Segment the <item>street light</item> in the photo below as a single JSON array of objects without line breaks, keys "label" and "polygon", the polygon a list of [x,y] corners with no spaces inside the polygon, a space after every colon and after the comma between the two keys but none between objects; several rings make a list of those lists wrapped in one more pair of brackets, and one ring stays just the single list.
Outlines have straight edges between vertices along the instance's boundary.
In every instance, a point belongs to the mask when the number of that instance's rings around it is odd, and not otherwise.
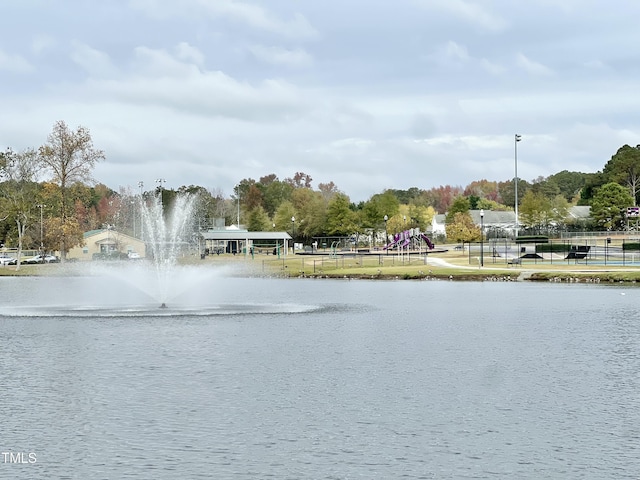
[{"label": "street light", "polygon": [[105,246],[106,254],[110,259],[112,249],[111,248],[111,239],[110,232],[113,228],[113,225],[109,224],[105,224],[105,228],[107,232],[107,240]]},{"label": "street light", "polygon": [[140,239],[142,240],[144,236],[144,229],[143,208],[143,188],[144,184],[142,180],[138,182],[138,186],[140,189]]},{"label": "street light", "polygon": [[293,216],[291,217],[292,227],[292,241],[293,243],[292,252],[295,253],[295,217]]},{"label": "street light", "polygon": [[129,204],[130,202],[131,213],[132,211],[133,229],[133,236],[136,237],[136,216],[135,207],[136,203],[134,199],[132,198],[131,198]]},{"label": "street light", "polygon": [[43,204],[39,204],[35,206],[40,209],[40,235],[41,239],[40,246],[41,253],[44,254],[43,245],[43,208],[47,206]]},{"label": "street light", "polygon": [[163,197],[163,184],[166,183],[166,180],[162,178],[160,178],[155,181],[159,184],[160,203],[163,207],[164,206]]},{"label": "street light", "polygon": [[481,228],[481,248],[480,263],[483,268],[484,265],[484,251],[483,247],[484,239],[484,210],[482,209],[480,210]]},{"label": "street light", "polygon": [[521,139],[521,135],[515,133],[514,149],[515,171],[515,236],[517,239],[519,230],[518,209],[518,184],[517,161],[517,146]]},{"label": "street light", "polygon": [[237,207],[237,223],[238,229],[240,226],[240,184],[236,185]]},{"label": "street light", "polygon": [[385,214],[383,218],[385,223],[385,246],[384,244],[385,248],[388,242],[388,235],[387,226],[388,216]]}]

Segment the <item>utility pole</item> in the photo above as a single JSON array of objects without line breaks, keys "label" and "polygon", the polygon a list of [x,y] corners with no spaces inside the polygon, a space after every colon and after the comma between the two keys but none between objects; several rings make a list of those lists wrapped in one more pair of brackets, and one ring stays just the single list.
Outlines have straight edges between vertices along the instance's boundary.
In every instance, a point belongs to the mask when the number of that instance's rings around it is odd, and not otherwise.
[{"label": "utility pole", "polygon": [[517,146],[521,139],[521,135],[515,134],[514,150],[515,168],[515,180],[514,178],[515,186],[515,238],[519,237],[518,236],[519,228],[518,205],[518,183],[517,160]]}]

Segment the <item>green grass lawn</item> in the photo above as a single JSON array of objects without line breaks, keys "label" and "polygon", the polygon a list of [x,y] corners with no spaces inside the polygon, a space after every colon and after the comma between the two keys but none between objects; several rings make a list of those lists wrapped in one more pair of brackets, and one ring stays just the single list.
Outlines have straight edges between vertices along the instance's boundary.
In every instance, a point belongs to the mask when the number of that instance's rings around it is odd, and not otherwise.
[{"label": "green grass lawn", "polygon": [[[432,254],[427,258],[436,258],[444,260],[452,266],[425,264],[424,257],[413,256],[409,259],[391,255],[351,256],[332,258],[328,256],[298,255],[279,258],[265,255],[257,255],[250,257],[237,256],[232,258],[225,256],[209,259],[204,262],[240,262],[250,265],[256,270],[266,274],[279,275],[290,277],[310,276],[344,278],[400,279],[447,278],[477,280],[493,277],[515,279],[522,275],[535,280],[581,279],[588,280],[597,277],[602,281],[619,281],[632,282],[640,279],[640,267],[619,267],[577,264],[532,262],[525,261],[522,266],[508,266],[503,263],[487,263],[491,260],[485,260],[485,264],[482,268],[476,263],[470,266],[468,254],[460,252],[446,252],[441,254]],[[472,258],[472,262],[478,259]]]},{"label": "green grass lawn", "polygon": [[[278,257],[271,255],[211,255],[202,260],[199,256],[191,255],[179,258],[180,264],[208,267],[219,265],[231,266],[231,272],[237,264],[237,274],[259,274],[292,277],[307,277],[395,279],[451,278],[461,280],[481,280],[489,278],[515,279],[522,276],[532,280],[551,281],[589,281],[612,282],[640,282],[640,267],[579,264],[561,262],[549,263],[524,260],[521,266],[508,266],[503,263],[493,263],[492,257],[486,257],[484,266],[480,268],[477,257],[469,258],[468,253],[451,249],[445,252],[429,254],[425,264],[425,257],[416,254],[402,257],[397,255],[362,255],[356,256],[340,255],[333,257],[326,255],[291,255]],[[63,264],[35,265],[22,265],[17,272],[15,266],[0,267],[0,275],[69,275],[88,270],[83,268],[80,262],[69,269]],[[436,265],[437,260],[446,261],[449,265]]]}]

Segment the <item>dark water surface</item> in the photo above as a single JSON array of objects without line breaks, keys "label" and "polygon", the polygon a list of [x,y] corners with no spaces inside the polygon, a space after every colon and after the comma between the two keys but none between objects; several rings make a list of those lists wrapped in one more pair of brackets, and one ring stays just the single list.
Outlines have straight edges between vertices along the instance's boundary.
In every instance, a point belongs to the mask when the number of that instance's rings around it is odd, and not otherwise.
[{"label": "dark water surface", "polygon": [[593,285],[387,281],[220,279],[191,295],[175,299],[166,310],[123,285],[92,279],[0,278],[0,478],[14,479],[405,479],[606,479],[637,478],[640,474],[640,327],[638,289]]}]

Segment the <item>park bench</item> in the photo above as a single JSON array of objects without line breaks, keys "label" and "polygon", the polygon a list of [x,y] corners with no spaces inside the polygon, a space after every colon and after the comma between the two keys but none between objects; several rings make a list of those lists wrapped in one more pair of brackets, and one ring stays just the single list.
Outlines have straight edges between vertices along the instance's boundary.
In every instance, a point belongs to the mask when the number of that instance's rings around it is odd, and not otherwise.
[{"label": "park bench", "polygon": [[513,265],[515,266],[520,265],[522,264],[522,260],[523,259],[519,258],[508,259],[507,263],[509,266]]}]

